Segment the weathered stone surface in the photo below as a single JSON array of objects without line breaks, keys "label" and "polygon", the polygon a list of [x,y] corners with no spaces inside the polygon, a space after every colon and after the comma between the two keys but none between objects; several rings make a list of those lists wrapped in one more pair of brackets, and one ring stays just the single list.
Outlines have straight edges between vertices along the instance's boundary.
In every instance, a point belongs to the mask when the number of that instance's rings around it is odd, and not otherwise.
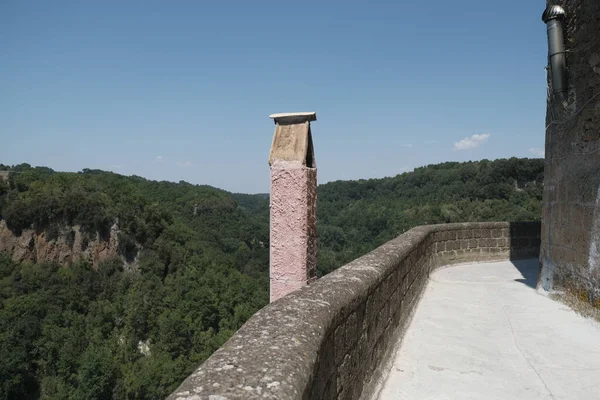
[{"label": "weathered stone surface", "polygon": [[285,118],[276,119],[277,123],[270,151],[269,162],[270,165],[277,161],[297,162],[306,167],[315,167],[314,162],[314,154],[310,124],[310,118],[296,117],[287,117]]},{"label": "weathered stone surface", "polygon": [[306,285],[316,279],[317,249],[316,217],[317,173],[311,134],[310,121],[316,120],[316,113],[290,113],[270,115],[277,122],[269,159],[271,171],[270,220],[270,300],[274,301]]},{"label": "weathered stone surface", "polygon": [[316,278],[317,250],[316,219],[316,206],[317,172],[315,168],[309,168],[299,165],[283,165],[279,162],[275,162],[271,167],[270,263],[271,298],[272,302],[285,295],[306,285]]},{"label": "weathered stone surface", "polygon": [[[600,308],[600,73],[600,17],[600,2],[596,0],[554,0],[547,3],[563,6],[566,12],[564,21],[567,68],[568,95],[566,99],[548,97],[546,123],[546,149],[541,246],[541,256],[542,270],[540,284],[546,290],[568,290],[577,297]],[[551,86],[550,73],[547,80]]]},{"label": "weathered stone surface", "polygon": [[[358,399],[363,392],[368,391],[378,367],[387,354],[389,346],[401,335],[422,292],[430,272],[433,268],[458,262],[500,260],[510,258],[529,258],[538,254],[539,248],[532,245],[532,238],[539,237],[539,223],[514,224],[504,223],[467,223],[415,227],[368,254],[342,267],[317,281],[270,304],[255,314],[229,341],[202,364],[168,399],[208,399],[212,396],[228,399]],[[482,247],[492,242],[477,241],[477,248],[459,249],[463,252],[457,256],[456,244],[485,232],[495,232],[507,232],[510,247]]]},{"label": "weathered stone surface", "polygon": [[111,228],[108,239],[104,240],[98,236],[89,241],[85,240],[79,226],[63,227],[57,238],[49,238],[46,232],[37,232],[31,229],[24,229],[18,237],[8,228],[4,220],[0,220],[0,252],[10,253],[15,261],[27,261],[47,263],[57,263],[62,265],[81,260],[88,260],[95,267],[104,260],[118,256],[118,228],[116,224]]}]

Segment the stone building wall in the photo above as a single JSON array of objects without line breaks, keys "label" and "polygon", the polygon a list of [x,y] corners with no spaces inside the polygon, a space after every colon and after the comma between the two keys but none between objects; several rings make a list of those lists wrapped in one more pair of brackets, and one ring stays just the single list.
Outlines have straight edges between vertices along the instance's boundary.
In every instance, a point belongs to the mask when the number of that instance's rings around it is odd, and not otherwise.
[{"label": "stone building wall", "polygon": [[[548,96],[546,124],[546,145],[545,188],[543,201],[540,285],[547,290],[564,290],[595,306],[600,308],[600,0],[555,0],[548,1],[548,5],[562,5],[566,12],[565,22],[565,44],[567,52],[568,84],[568,98],[563,106],[559,98]],[[548,80],[551,87],[550,73]]]}]

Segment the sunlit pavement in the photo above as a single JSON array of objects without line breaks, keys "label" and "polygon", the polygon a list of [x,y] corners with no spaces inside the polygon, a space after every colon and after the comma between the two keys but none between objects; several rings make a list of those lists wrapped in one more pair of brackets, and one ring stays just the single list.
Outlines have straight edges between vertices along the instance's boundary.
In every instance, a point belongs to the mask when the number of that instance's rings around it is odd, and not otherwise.
[{"label": "sunlit pavement", "polygon": [[379,398],[384,399],[582,399],[600,400],[600,324],[580,316],[566,306],[538,293],[534,288],[538,269],[538,260],[519,261],[461,265],[444,268],[434,272],[394,360],[389,376],[385,377]]}]

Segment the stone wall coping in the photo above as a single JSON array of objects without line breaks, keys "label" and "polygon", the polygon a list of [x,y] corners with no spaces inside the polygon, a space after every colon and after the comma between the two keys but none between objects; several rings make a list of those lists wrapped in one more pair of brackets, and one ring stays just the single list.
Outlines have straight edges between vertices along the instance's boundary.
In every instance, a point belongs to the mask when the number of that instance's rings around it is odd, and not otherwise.
[{"label": "stone wall coping", "polygon": [[502,229],[511,228],[511,222],[487,222],[483,223],[462,223],[420,226],[413,228],[374,250],[321,278],[312,284],[290,294],[266,306],[253,315],[229,340],[197,369],[169,398],[175,400],[208,399],[295,398],[308,398],[319,359],[321,346],[332,336],[332,331],[363,303],[372,292],[432,233],[476,229]]}]

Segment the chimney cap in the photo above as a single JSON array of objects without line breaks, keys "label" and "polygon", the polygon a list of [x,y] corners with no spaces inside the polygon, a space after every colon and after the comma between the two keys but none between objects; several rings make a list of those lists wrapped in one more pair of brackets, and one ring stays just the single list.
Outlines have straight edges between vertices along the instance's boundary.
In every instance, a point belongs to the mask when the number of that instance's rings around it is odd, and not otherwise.
[{"label": "chimney cap", "polygon": [[294,112],[292,113],[278,113],[269,115],[269,117],[273,119],[276,124],[279,123],[289,124],[290,123],[301,123],[313,121],[316,121],[316,112]]},{"label": "chimney cap", "polygon": [[542,16],[542,19],[544,23],[548,23],[550,20],[555,19],[561,19],[565,17],[566,13],[563,7],[562,7],[558,5],[551,5],[546,8]]}]

